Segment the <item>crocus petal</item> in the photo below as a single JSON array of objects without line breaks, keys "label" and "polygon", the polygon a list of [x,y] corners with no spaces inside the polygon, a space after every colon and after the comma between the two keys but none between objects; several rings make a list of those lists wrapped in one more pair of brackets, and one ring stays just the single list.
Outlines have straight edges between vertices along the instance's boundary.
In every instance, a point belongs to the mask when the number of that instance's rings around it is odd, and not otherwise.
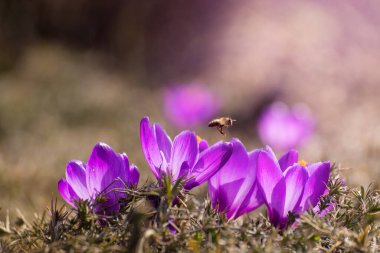
[{"label": "crocus petal", "polygon": [[203,152],[202,153],[193,169],[190,172],[189,176],[190,180],[186,182],[184,187],[187,189],[191,189],[201,184],[206,181],[216,173],[220,169],[224,166],[230,157],[232,153],[232,143],[227,143],[220,142],[215,144]]},{"label": "crocus petal", "polygon": [[276,166],[280,168],[280,166],[277,158],[272,148],[268,145],[267,144],[265,149],[270,156],[273,160],[276,165]]},{"label": "crocus petal", "polygon": [[154,124],[155,133],[157,144],[159,148],[160,151],[164,154],[166,161],[170,161],[169,160],[171,156],[172,144],[172,142],[170,138],[166,132],[162,128],[158,123]]},{"label": "crocus petal", "polygon": [[87,172],[87,178],[86,178],[88,189],[90,194],[97,194],[101,192],[107,188],[108,191],[113,188],[117,185],[122,186],[121,182],[116,182],[115,179],[125,172],[124,162],[120,155],[116,154],[111,147],[104,143],[98,143],[94,148],[92,152],[88,161]]},{"label": "crocus petal", "polygon": [[139,181],[140,174],[138,168],[133,163],[130,168],[130,170],[129,183],[134,186],[137,186]]},{"label": "crocus petal", "polygon": [[248,193],[246,198],[239,208],[238,212],[236,212],[233,217],[233,212],[230,217],[228,212],[226,217],[231,218],[235,219],[244,214],[252,211],[256,209],[263,204],[263,198],[260,190],[257,183],[254,184],[254,185]]},{"label": "crocus petal", "polygon": [[242,172],[240,174],[244,181],[238,189],[237,195],[235,196],[231,205],[231,209],[234,209],[233,213],[228,213],[231,217],[236,218],[238,213],[243,209],[247,211],[252,208],[256,208],[260,203],[262,199],[260,192],[253,192],[256,181],[257,169],[257,160],[260,150],[255,150],[248,155],[248,162],[246,167],[234,167],[234,173],[237,169]]},{"label": "crocus petal", "polygon": [[178,176],[178,180],[179,178],[182,179],[187,179],[187,177],[189,173],[190,168],[187,162],[183,162],[181,167],[180,170],[180,174]]},{"label": "crocus petal", "polygon": [[284,176],[283,178],[282,176],[273,189],[271,196],[271,201],[269,205],[267,205],[269,218],[272,224],[277,227],[281,227],[285,226],[287,218],[287,215],[284,215],[285,196],[286,192],[286,182]]},{"label": "crocus petal", "polygon": [[[264,200],[267,204],[271,205],[272,194],[274,189],[280,180],[284,178],[281,169],[277,165],[275,160],[274,160],[272,155],[265,151],[261,150],[258,155],[257,162],[257,181],[261,190],[263,194]],[[285,190],[278,198],[285,198]]]},{"label": "crocus petal", "polygon": [[233,206],[231,205],[234,200],[234,198],[238,193],[239,188],[240,188],[244,181],[244,178],[242,178],[226,183],[225,183],[220,187],[216,188],[215,189],[213,185],[210,185],[209,190],[210,197],[212,201],[211,201],[213,208],[218,210],[220,212],[226,212],[227,216],[228,219],[233,218],[234,214],[238,211],[238,206]]},{"label": "crocus petal", "polygon": [[209,147],[208,142],[204,139],[202,139],[199,143],[199,151],[200,153],[207,149]]},{"label": "crocus petal", "polygon": [[255,151],[251,151],[248,155],[249,159],[249,165],[248,163],[249,169],[249,173],[253,180],[253,182],[256,182],[257,173],[257,169],[258,155],[260,154],[260,150],[253,150]]},{"label": "crocus petal", "polygon": [[216,198],[214,202],[219,202],[219,211],[225,211],[230,212],[232,208],[234,210],[231,212],[237,212],[239,207],[243,201],[247,194],[249,190],[246,185],[242,192],[240,192],[240,188],[247,177],[248,184],[253,184],[255,177],[253,178],[249,177],[249,168],[248,164],[249,162],[249,158],[247,152],[245,148],[241,142],[237,140],[232,140],[232,148],[233,148],[231,156],[226,164],[217,172],[209,179],[209,185],[214,189],[218,189],[218,194],[211,196]]},{"label": "crocus petal", "polygon": [[58,190],[62,198],[69,204],[73,207],[76,208],[74,201],[78,201],[79,199],[79,198],[71,187],[65,179],[61,179],[58,183]]},{"label": "crocus petal", "polygon": [[287,169],[284,173],[286,184],[286,193],[284,211],[283,215],[286,216],[290,210],[292,213],[298,206],[301,200],[305,185],[308,179],[308,173],[305,167],[297,164],[295,164]]},{"label": "crocus petal", "polygon": [[[161,168],[163,162],[157,141],[155,137],[155,134],[152,127],[150,126],[148,117],[145,117],[141,120],[140,125],[140,137],[142,148],[142,150],[147,161],[153,173],[157,179],[161,179]],[[164,170],[166,170],[166,168],[162,168]]]},{"label": "crocus petal", "polygon": [[322,163],[318,163],[318,166],[314,165],[308,166],[313,169],[305,186],[304,193],[300,205],[302,212],[307,210],[311,207],[314,207],[318,202],[320,198],[326,190],[329,177],[330,173],[330,162],[324,162]]},{"label": "crocus petal", "polygon": [[[219,189],[218,187],[211,184],[210,185],[210,180],[208,183],[208,188],[210,201],[213,208],[216,209],[217,206],[219,201]],[[215,185],[217,185],[216,182]]]},{"label": "crocus petal", "polygon": [[323,163],[324,162],[316,162],[318,163],[314,163],[308,166],[307,169],[309,176],[311,176]]},{"label": "crocus petal", "polygon": [[83,162],[75,160],[73,160],[68,163],[66,171],[66,178],[67,182],[72,188],[75,192],[79,198],[85,200],[90,198],[89,194],[87,190],[86,179],[86,166]]},{"label": "crocus petal", "polygon": [[124,153],[120,155],[121,159],[123,164],[119,165],[124,167],[123,168],[120,172],[122,173],[117,177],[119,177],[123,180],[124,183],[128,183],[130,180],[130,166],[128,156]]},{"label": "crocus petal", "polygon": [[275,154],[273,150],[270,146],[266,145],[265,151],[266,150],[268,154],[268,156],[269,154],[271,158],[275,161],[277,161],[276,155]]},{"label": "crocus petal", "polygon": [[191,168],[193,167],[198,155],[198,145],[196,136],[193,132],[187,131],[183,131],[177,136],[175,138],[173,142],[173,147],[170,161],[170,165],[172,176],[175,181],[181,173],[180,171],[182,164],[186,162],[188,167]]},{"label": "crocus petal", "polygon": [[279,160],[279,164],[282,171],[284,171],[290,166],[291,166],[295,163],[297,163],[298,159],[298,151],[294,150],[290,150],[282,156]]}]

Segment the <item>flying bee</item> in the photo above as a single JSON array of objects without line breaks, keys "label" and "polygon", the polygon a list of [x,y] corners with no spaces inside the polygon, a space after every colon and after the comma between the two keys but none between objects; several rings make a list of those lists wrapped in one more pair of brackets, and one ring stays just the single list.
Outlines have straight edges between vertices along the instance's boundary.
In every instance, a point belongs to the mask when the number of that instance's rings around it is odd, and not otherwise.
[{"label": "flying bee", "polygon": [[233,122],[237,121],[229,117],[222,117],[213,120],[209,122],[208,126],[211,127],[216,127],[219,132],[223,135],[225,135],[225,133],[223,129],[224,127],[227,128],[233,125]]}]

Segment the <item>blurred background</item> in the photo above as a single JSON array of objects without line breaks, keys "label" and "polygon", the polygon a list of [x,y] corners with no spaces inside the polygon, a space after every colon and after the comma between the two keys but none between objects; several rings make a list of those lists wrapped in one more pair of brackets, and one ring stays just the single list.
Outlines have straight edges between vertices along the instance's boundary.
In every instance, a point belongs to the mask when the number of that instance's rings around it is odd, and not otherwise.
[{"label": "blurred background", "polygon": [[[1,0],[0,8],[0,217],[4,217],[7,209],[13,214],[18,207],[28,218],[46,209],[53,197],[57,197],[57,181],[64,176],[66,164],[71,159],[87,160],[93,146],[100,141],[106,142],[119,152],[126,152],[130,158],[142,171],[141,183],[154,179],[142,155],[139,137],[139,120],[146,115],[153,121],[160,122],[172,137],[184,129],[191,129],[211,143],[233,137],[240,138],[249,150],[271,144],[279,156],[286,148],[298,148],[302,159],[311,162],[328,159],[342,168],[349,185],[376,183],[379,187],[380,166],[380,6],[375,0],[361,1],[304,1],[288,0],[280,1],[222,0],[217,2],[174,0],[165,1],[81,0],[74,1],[54,0]],[[206,125],[210,120],[221,116],[229,116],[237,120],[225,137]],[[291,143],[275,142],[291,138]]]}]

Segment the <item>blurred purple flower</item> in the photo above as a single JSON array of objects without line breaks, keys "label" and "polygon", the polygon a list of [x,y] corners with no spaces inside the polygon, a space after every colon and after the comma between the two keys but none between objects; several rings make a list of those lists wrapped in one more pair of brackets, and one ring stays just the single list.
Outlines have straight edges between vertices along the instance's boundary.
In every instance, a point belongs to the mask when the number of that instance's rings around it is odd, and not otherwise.
[{"label": "blurred purple flower", "polygon": [[148,163],[153,173],[160,182],[163,175],[171,175],[173,182],[180,178],[187,180],[183,188],[190,190],[206,181],[218,171],[228,160],[232,152],[232,143],[227,143],[219,142],[208,148],[207,142],[203,141],[197,141],[197,136],[192,132],[188,131],[184,131],[175,137],[173,142],[159,124],[150,125],[148,117],[144,117],[141,121],[140,126],[140,136],[143,152]]},{"label": "blurred purple flower", "polygon": [[312,134],[314,130],[315,122],[313,117],[309,109],[306,105],[293,106],[290,110],[285,104],[277,102],[271,105],[264,111],[258,121],[258,133],[263,143],[269,144],[276,149],[283,150],[287,150],[301,146]]},{"label": "blurred purple flower", "polygon": [[256,181],[257,161],[258,149],[248,153],[247,152],[243,144],[237,139],[232,139],[233,151],[231,156],[227,163],[209,180],[209,193],[212,206],[220,212],[225,212],[228,219],[235,219],[246,213],[254,210],[262,204],[263,200],[258,188]]},{"label": "blurred purple flower", "polygon": [[[116,190],[128,187],[137,186],[139,179],[139,171],[135,165],[130,166],[128,158],[125,153],[121,154],[115,153],[111,147],[104,143],[99,143],[95,145],[87,163],[81,161],[75,160],[70,161],[67,165],[66,174],[66,179],[62,178],[58,183],[58,189],[61,196],[67,203],[76,208],[76,202],[82,200],[88,200],[94,207],[96,213],[101,214],[107,214],[117,213],[120,208],[119,200],[126,197],[126,194]],[[98,198],[101,198],[101,203],[98,203]]]},{"label": "blurred purple flower", "polygon": [[164,107],[165,113],[170,122],[180,128],[185,128],[195,126],[202,123],[208,122],[209,119],[215,116],[219,109],[219,101],[216,95],[209,89],[205,86],[193,83],[191,84],[184,84],[167,88],[164,93]]},{"label": "blurred purple flower", "polygon": [[288,213],[291,212],[296,215],[298,215],[317,205],[321,196],[325,193],[330,171],[330,162],[320,162],[309,165],[304,161],[298,161],[298,152],[294,150],[289,151],[278,160],[269,146],[266,150],[262,150],[258,153],[257,164],[257,179],[258,185],[263,197],[268,210],[268,215],[272,224],[281,228],[286,226],[288,219]]}]

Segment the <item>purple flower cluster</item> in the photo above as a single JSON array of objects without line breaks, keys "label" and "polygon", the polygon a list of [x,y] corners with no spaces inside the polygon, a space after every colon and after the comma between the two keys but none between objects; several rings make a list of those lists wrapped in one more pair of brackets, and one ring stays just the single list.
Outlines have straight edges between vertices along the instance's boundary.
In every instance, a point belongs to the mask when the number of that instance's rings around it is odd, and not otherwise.
[{"label": "purple flower cluster", "polygon": [[[298,159],[298,151],[290,150],[278,160],[270,147],[255,150],[248,152],[242,143],[237,139],[233,139],[229,142],[219,142],[211,146],[191,131],[183,131],[172,140],[158,123],[150,124],[148,117],[144,117],[140,124],[140,135],[142,150],[148,164],[160,185],[164,177],[169,177],[174,183],[178,180],[183,180],[183,187],[189,190],[208,181],[209,192],[212,207],[217,211],[225,214],[228,219],[234,219],[246,213],[254,210],[263,204],[267,207],[269,219],[274,226],[282,228],[287,225],[290,212],[296,217],[309,209],[317,210],[320,197],[327,192],[327,184],[330,172],[330,162],[320,162],[309,165],[304,161]],[[67,164],[66,179],[61,179],[58,184],[59,191],[64,200],[75,208],[80,200],[88,200],[92,205],[95,213],[108,215],[118,213],[122,204],[121,199],[128,197],[124,188],[138,187],[139,172],[136,166],[130,164],[126,154],[119,154],[113,151],[111,147],[103,143],[99,143],[94,148],[87,163],[79,161],[72,161]]]}]

